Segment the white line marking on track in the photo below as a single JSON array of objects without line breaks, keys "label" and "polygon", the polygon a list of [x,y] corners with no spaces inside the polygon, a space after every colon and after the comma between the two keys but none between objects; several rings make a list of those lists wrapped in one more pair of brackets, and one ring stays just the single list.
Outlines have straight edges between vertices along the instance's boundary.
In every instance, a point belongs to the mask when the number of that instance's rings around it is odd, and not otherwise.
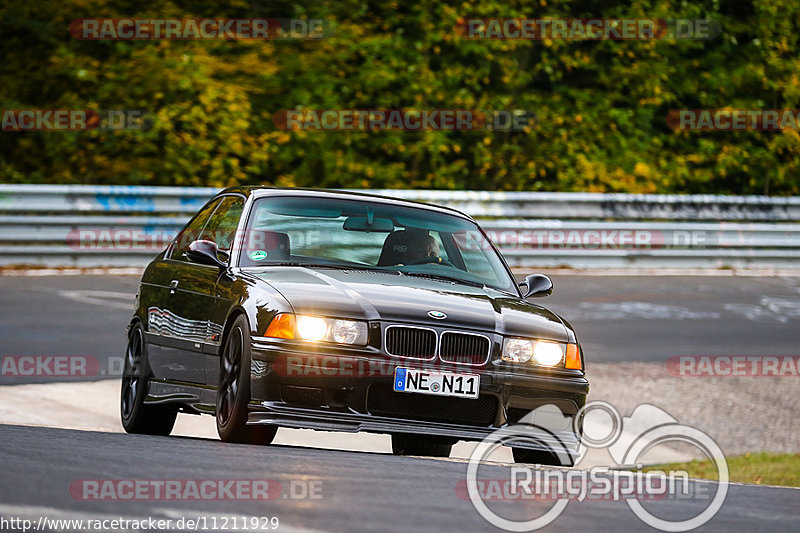
[{"label": "white line marking on track", "polygon": [[65,298],[81,302],[115,308],[129,310],[133,313],[133,305],[134,295],[129,293],[98,290],[77,290],[73,291],[65,290],[59,290],[58,295]]}]

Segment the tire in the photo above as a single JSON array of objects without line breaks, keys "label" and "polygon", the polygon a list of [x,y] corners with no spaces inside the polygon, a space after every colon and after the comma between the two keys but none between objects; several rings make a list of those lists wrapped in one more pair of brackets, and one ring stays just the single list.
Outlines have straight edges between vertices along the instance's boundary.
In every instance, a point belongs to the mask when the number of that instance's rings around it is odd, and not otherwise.
[{"label": "tire", "polygon": [[438,457],[449,457],[454,443],[449,439],[445,439],[420,435],[404,434],[392,434],[392,450],[394,455],[412,455]]},{"label": "tire", "polygon": [[123,371],[120,396],[120,412],[122,425],[127,433],[166,436],[172,432],[177,415],[177,408],[165,405],[145,405],[144,400],[148,393],[149,387],[149,374],[143,328],[139,321],[130,328]]},{"label": "tire", "polygon": [[516,463],[527,463],[551,466],[573,466],[573,462],[571,458],[568,460],[568,464],[562,464],[558,456],[554,453],[550,451],[536,450],[524,448],[518,448],[512,447],[512,454]]},{"label": "tire", "polygon": [[240,314],[233,322],[228,332],[220,359],[219,383],[216,398],[216,423],[219,436],[225,442],[255,444],[270,444],[277,433],[277,426],[265,425],[247,425],[250,397],[250,383],[251,351],[249,328],[245,316]]}]

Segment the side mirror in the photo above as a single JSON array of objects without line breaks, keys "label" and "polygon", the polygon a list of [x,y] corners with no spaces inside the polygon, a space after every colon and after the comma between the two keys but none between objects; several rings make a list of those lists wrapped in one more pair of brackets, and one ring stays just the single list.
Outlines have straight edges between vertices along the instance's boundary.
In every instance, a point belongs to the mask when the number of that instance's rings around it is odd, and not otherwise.
[{"label": "side mirror", "polygon": [[[227,253],[219,251],[217,244],[211,241],[205,240],[196,240],[189,245],[189,249],[186,253],[186,257],[193,262],[223,268],[227,267]],[[220,255],[224,257],[224,261],[220,259]]]},{"label": "side mirror", "polygon": [[553,284],[551,280],[548,276],[541,274],[529,274],[525,279],[524,283],[521,283],[520,286],[523,290],[524,298],[533,297],[542,297],[550,295],[553,289]]}]

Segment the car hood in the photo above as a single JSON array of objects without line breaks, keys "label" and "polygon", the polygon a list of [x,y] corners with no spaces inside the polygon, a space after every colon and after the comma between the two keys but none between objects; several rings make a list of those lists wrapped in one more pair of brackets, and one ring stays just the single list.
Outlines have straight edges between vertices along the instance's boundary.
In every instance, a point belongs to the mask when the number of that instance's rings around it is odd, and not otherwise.
[{"label": "car hood", "polygon": [[[534,337],[565,342],[569,339],[566,324],[551,311],[500,291],[445,281],[380,271],[323,269],[294,266],[261,269],[250,273],[262,283],[266,283],[284,296],[296,313],[348,318],[432,325],[436,327],[453,327],[518,336]],[[446,318],[437,320],[428,316],[429,310],[446,313]]]}]

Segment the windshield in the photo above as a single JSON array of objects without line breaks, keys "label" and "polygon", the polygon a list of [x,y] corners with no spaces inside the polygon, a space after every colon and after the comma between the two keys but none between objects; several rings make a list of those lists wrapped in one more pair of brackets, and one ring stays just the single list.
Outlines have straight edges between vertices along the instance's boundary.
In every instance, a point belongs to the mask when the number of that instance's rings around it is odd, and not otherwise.
[{"label": "windshield", "polygon": [[476,224],[463,218],[420,208],[392,205],[364,200],[279,196],[257,199],[253,204],[239,260],[241,267],[253,267],[280,264],[357,269],[377,269],[495,288],[514,293],[515,283],[495,251],[489,244]]}]

